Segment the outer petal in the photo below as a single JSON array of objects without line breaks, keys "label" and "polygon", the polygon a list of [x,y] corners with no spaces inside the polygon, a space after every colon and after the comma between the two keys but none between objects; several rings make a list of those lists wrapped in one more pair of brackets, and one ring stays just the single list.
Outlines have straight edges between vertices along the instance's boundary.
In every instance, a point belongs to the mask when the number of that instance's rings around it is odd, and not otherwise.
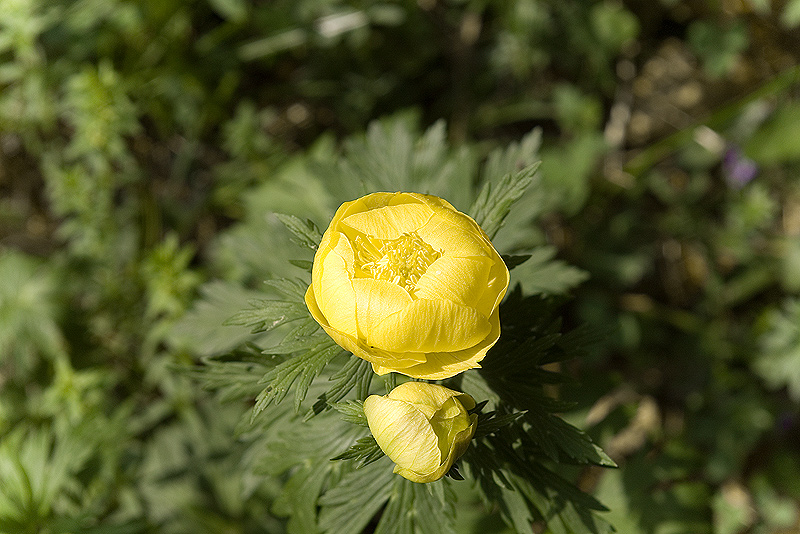
[{"label": "outer petal", "polygon": [[426,225],[417,230],[418,236],[436,250],[448,255],[458,257],[474,257],[487,255],[487,240],[483,237],[482,232],[477,225],[465,215],[444,210],[438,210]]},{"label": "outer petal", "polygon": [[441,463],[442,455],[438,445],[438,439],[427,418],[411,404],[375,395],[371,395],[364,401],[364,412],[371,431],[380,448],[401,468],[422,472],[435,471]]},{"label": "outer petal", "polygon": [[442,460],[447,458],[451,450],[456,444],[456,437],[470,426],[470,419],[463,405],[456,398],[449,398],[442,406],[430,419],[431,425],[439,441],[439,448],[442,453]]},{"label": "outer petal", "polygon": [[478,416],[475,414],[469,415],[470,426],[456,435],[453,445],[439,467],[435,471],[426,473],[415,471],[411,469],[404,469],[399,466],[395,467],[394,472],[399,474],[405,478],[412,481],[421,483],[432,482],[442,478],[450,469],[455,461],[464,454],[470,443],[476,429]]},{"label": "outer petal", "polygon": [[442,386],[421,382],[408,381],[397,386],[389,393],[388,398],[406,402],[412,404],[429,419],[433,418],[436,412],[451,398],[462,394]]},{"label": "outer petal", "polygon": [[482,297],[474,304],[479,311],[486,314],[492,313],[499,305],[505,295],[509,285],[510,277],[508,269],[502,259],[495,253],[496,259],[493,261],[487,283],[487,288]]},{"label": "outer petal", "polygon": [[315,297],[313,285],[308,288],[305,297],[305,302],[312,316],[322,327],[329,336],[339,345],[346,350],[351,352],[358,357],[372,363],[374,369],[384,369],[384,372],[374,371],[379,374],[385,374],[392,371],[398,371],[425,361],[425,355],[421,353],[409,353],[400,355],[387,352],[374,347],[370,347],[353,336],[348,335],[330,326],[318,306]]},{"label": "outer petal", "polygon": [[475,346],[460,351],[448,352],[433,352],[425,354],[426,362],[407,367],[397,371],[414,378],[430,380],[439,380],[451,377],[466,370],[480,367],[479,363],[485,356],[488,351],[496,342],[500,335],[499,309],[495,309],[489,320],[491,327],[489,334]]},{"label": "outer petal", "polygon": [[353,252],[346,238],[341,234],[335,233],[328,241],[328,247],[318,252],[316,256],[312,273],[312,285],[318,307],[326,319],[328,324],[339,331],[353,336],[357,335],[356,312],[356,296],[351,282],[352,274]]},{"label": "outer petal", "polygon": [[418,352],[457,351],[471,347],[480,342],[492,330],[488,320],[473,308],[442,300],[419,299],[414,301],[403,310],[390,316],[373,328],[371,339],[374,345],[389,352]]},{"label": "outer petal", "polygon": [[402,287],[384,280],[375,280],[371,278],[357,278],[352,280],[352,287],[354,291],[356,315],[358,328],[358,338],[366,340],[367,345],[376,345],[372,339],[372,333],[375,327],[389,316],[406,308],[412,301],[410,294]]},{"label": "outer petal", "polygon": [[391,240],[396,239],[405,233],[413,232],[428,223],[434,213],[426,204],[414,203],[407,203],[398,205],[381,207],[365,212],[354,213],[342,219],[341,224],[363,234],[375,237],[382,240]]},{"label": "outer petal", "polygon": [[439,299],[451,301],[463,305],[477,308],[485,317],[490,315],[492,308],[482,309],[476,305],[487,290],[487,284],[492,265],[490,259],[486,257],[463,258],[452,256],[442,256],[432,263],[416,284],[415,294],[416,298],[435,300]]}]

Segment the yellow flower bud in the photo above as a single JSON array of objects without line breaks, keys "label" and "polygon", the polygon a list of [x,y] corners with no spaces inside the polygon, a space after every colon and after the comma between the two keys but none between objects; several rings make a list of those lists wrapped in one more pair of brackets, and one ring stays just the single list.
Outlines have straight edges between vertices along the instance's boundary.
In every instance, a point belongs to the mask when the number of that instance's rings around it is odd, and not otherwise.
[{"label": "yellow flower bud", "polygon": [[341,205],[325,232],[314,259],[311,284],[304,298],[310,312],[335,342],[357,356],[370,362],[378,375],[393,371],[413,377],[433,380],[447,378],[477,366],[500,335],[499,305],[508,287],[509,277],[508,269],[486,235],[472,219],[438,197],[414,193],[375,193]]},{"label": "yellow flower bud", "polygon": [[440,479],[448,472],[452,465],[466,450],[474,434],[478,418],[476,414],[469,415],[467,410],[476,407],[472,396],[437,385],[419,382],[408,382],[398,386],[386,396],[372,395],[364,401],[364,411],[371,431],[380,448],[396,464],[394,472],[413,482],[430,482]]}]

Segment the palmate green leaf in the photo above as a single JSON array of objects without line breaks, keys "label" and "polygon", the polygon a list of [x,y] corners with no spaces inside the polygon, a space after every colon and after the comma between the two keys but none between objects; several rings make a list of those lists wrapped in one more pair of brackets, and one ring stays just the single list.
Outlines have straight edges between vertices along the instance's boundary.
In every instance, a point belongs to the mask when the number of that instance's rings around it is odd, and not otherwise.
[{"label": "palmate green leaf", "polygon": [[[274,476],[290,473],[278,499],[275,503],[274,513],[283,516],[289,516],[288,533],[293,534],[311,534],[322,531],[324,524],[318,521],[318,507],[325,488],[331,486],[354,468],[349,462],[333,462],[329,459],[365,433],[364,429],[344,422],[337,414],[328,412],[303,423],[296,419],[285,419],[279,427],[260,432],[252,446],[255,451],[264,451],[259,463],[264,472]],[[271,425],[270,420],[261,423]],[[359,498],[355,505],[362,504]]]},{"label": "palmate green leaf", "polygon": [[220,392],[220,401],[226,402],[252,398],[264,390],[262,379],[273,366],[270,361],[256,360],[256,356],[261,356],[261,350],[252,345],[250,345],[231,353],[239,361],[229,361],[206,358],[202,359],[202,366],[190,371],[189,375],[202,382],[204,388]]},{"label": "palmate green leaf", "polygon": [[[398,477],[392,473],[391,463],[387,457],[346,474],[338,483],[320,498],[319,527],[324,534],[349,534],[361,532],[377,513],[390,497],[393,479]],[[329,462],[335,465],[339,462]]]},{"label": "palmate green leaf", "polygon": [[549,467],[569,463],[614,466],[614,462],[581,431],[554,414],[568,410],[569,405],[546,396],[543,385],[562,382],[569,379],[557,372],[540,368],[543,364],[567,359],[579,355],[594,338],[583,330],[565,332],[558,311],[563,299],[523,295],[519,288],[515,288],[502,305],[503,335],[484,360],[479,371],[465,373],[460,382],[464,391],[488,400],[497,419],[479,418],[479,430],[463,459],[467,473],[477,480],[482,495],[489,505],[498,507],[504,520],[518,532],[531,532],[531,520],[546,522],[553,534],[605,534],[611,527],[594,513],[604,509],[595,499],[582,493],[571,483],[554,474]]},{"label": "palmate green leaf", "polygon": [[605,511],[606,509],[586,494],[573,495],[577,491],[572,484],[564,480],[538,465],[531,468],[540,478],[536,479],[538,488],[531,482],[531,475],[524,477],[512,476],[511,480],[517,492],[522,494],[547,522],[548,529],[554,534],[579,534],[583,533],[600,534],[610,534],[616,530],[593,511]]},{"label": "palmate green leaf", "polygon": [[345,460],[354,460],[360,463],[360,466],[364,466],[376,461],[385,455],[372,435],[359,439],[345,451],[331,459],[332,461]]},{"label": "palmate green leaf", "polygon": [[73,500],[74,492],[82,486],[75,477],[93,453],[96,445],[89,436],[56,427],[27,428],[20,427],[3,437],[0,443],[0,525],[5,525],[8,532],[27,532],[52,519],[57,501]]},{"label": "palmate green leaf", "polygon": [[223,325],[224,322],[243,309],[248,307],[249,302],[260,300],[264,293],[247,289],[238,284],[214,280],[200,287],[199,293],[201,297],[190,310],[179,319],[169,331],[167,341],[171,347],[203,357],[213,356],[232,350],[245,343],[259,341],[270,334],[252,335],[248,326]]},{"label": "palmate green leaf", "polygon": [[571,461],[582,464],[588,463],[606,467],[617,467],[617,465],[602,449],[592,442],[591,438],[587,434],[571,425],[559,417],[540,409],[533,409],[525,413],[524,419],[530,426],[529,434],[533,442],[544,451],[547,456],[556,461]]},{"label": "palmate green leaf", "polygon": [[759,352],[753,363],[754,371],[772,388],[787,387],[790,396],[796,401],[800,401],[800,299],[792,299],[783,304],[783,309],[773,309],[766,313],[763,320],[766,326],[765,330],[759,337]]},{"label": "palmate green leaf", "polygon": [[280,214],[274,214],[286,227],[293,235],[292,241],[300,246],[308,249],[312,251],[316,250],[322,238],[322,234],[314,223],[308,219],[304,221],[294,215]]},{"label": "palmate green leaf", "polygon": [[329,406],[341,400],[355,388],[357,399],[361,400],[365,399],[368,394],[370,385],[374,374],[370,363],[355,356],[351,356],[343,367],[329,379],[334,383],[326,392],[321,395],[310,411],[308,417],[318,414]]},{"label": "palmate green leaf", "polygon": [[386,457],[381,460],[347,474],[342,480],[321,498],[320,524],[325,534],[349,534],[362,531],[372,518],[385,506],[375,530],[375,534],[453,534],[454,510],[452,494],[443,480],[425,484],[414,483],[392,473],[391,463]]},{"label": "palmate green leaf", "polygon": [[587,272],[558,260],[553,259],[556,253],[556,248],[547,246],[543,246],[535,249],[526,261],[512,271],[511,286],[519,284],[526,295],[558,295],[563,294],[587,280],[589,276]]},{"label": "palmate green leaf", "polygon": [[251,333],[267,332],[277,327],[308,316],[308,311],[303,303],[278,300],[254,300],[250,302],[250,308],[239,312],[226,320],[223,324],[230,325],[248,326],[252,329]]},{"label": "palmate green leaf", "polygon": [[478,422],[473,439],[478,439],[493,433],[505,426],[512,424],[525,414],[522,412],[508,413],[502,414],[495,411],[484,414],[479,414]]},{"label": "palmate green leaf", "polygon": [[487,181],[469,211],[470,214],[491,239],[496,235],[515,202],[520,199],[532,182],[539,165],[535,163],[515,172],[510,172],[497,182]]},{"label": "palmate green leaf", "polygon": [[359,400],[355,401],[351,401],[337,403],[330,405],[337,411],[338,411],[344,421],[361,426],[369,426],[363,410],[363,402]]},{"label": "palmate green leaf", "polygon": [[278,344],[263,349],[264,354],[277,355],[289,354],[302,351],[306,351],[315,347],[322,341],[330,339],[320,328],[318,324],[310,316],[306,316],[294,324],[292,329],[287,333]]},{"label": "palmate green leaf", "polygon": [[327,364],[337,356],[343,353],[342,349],[334,342],[328,338],[321,341],[317,341],[315,345],[305,352],[300,353],[279,364],[263,378],[263,382],[269,384],[265,390],[257,397],[252,416],[254,418],[272,403],[279,403],[284,399],[292,385],[297,381],[295,389],[295,409],[298,410],[307,393],[311,383]]},{"label": "palmate green leaf", "polygon": [[613,531],[609,524],[596,516],[596,512],[606,510],[597,500],[579,490],[571,483],[557,475],[541,463],[542,457],[530,446],[519,442],[519,429],[506,427],[498,433],[475,441],[462,459],[478,484],[479,491],[489,506],[498,506],[505,521],[519,533],[532,533],[531,522],[537,520],[546,522],[553,533],[561,534],[606,534]]},{"label": "palmate green leaf", "polygon": [[476,171],[474,151],[468,148],[452,149],[447,142],[447,134],[444,122],[437,122],[421,135],[418,128],[418,119],[415,114],[402,113],[369,124],[365,135],[351,138],[344,145],[344,156],[336,167],[319,168],[321,176],[326,183],[334,182],[341,195],[341,201],[350,200],[367,193],[377,191],[413,191],[445,197],[461,210],[470,204],[472,189],[472,182]]},{"label": "palmate green leaf", "polygon": [[423,484],[414,483],[400,477],[394,477],[390,498],[378,524],[374,534],[454,534],[454,515],[453,496],[448,489],[447,482],[440,480],[435,482]]}]

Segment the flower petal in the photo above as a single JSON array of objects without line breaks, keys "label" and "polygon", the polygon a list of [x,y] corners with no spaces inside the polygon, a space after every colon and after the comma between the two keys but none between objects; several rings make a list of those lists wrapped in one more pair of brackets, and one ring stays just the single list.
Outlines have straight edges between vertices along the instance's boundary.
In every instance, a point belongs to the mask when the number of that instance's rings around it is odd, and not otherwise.
[{"label": "flower petal", "polygon": [[410,404],[385,397],[373,395],[365,400],[363,409],[373,436],[384,453],[401,468],[405,468],[420,472],[435,471],[441,463],[442,455],[438,445],[438,439],[430,424],[423,414]]},{"label": "flower petal", "polygon": [[480,342],[492,330],[488,320],[473,308],[443,300],[418,299],[413,301],[401,311],[391,315],[375,326],[370,334],[370,343],[384,350],[392,352],[420,352],[457,351],[471,347]]},{"label": "flower petal", "polygon": [[412,302],[410,294],[403,288],[393,283],[383,280],[377,280],[370,278],[354,278],[351,283],[355,294],[356,315],[359,338],[365,339],[368,344],[373,344],[371,340],[371,333],[375,326],[389,316],[402,310]]},{"label": "flower petal", "polygon": [[356,309],[356,296],[351,282],[353,257],[353,251],[347,239],[341,234],[333,234],[328,246],[333,249],[320,252],[321,261],[315,261],[312,276],[312,285],[317,305],[330,326],[346,334],[357,336]]},{"label": "flower petal", "polygon": [[460,393],[442,386],[434,387],[427,383],[410,381],[399,385],[392,390],[388,396],[389,398],[406,402],[412,404],[425,415],[430,420],[447,400],[455,396],[460,395]]},{"label": "flower petal", "polygon": [[482,313],[489,315],[497,308],[505,295],[509,285],[510,277],[509,272],[502,259],[498,257],[497,260],[492,263],[487,282],[487,286],[485,291],[479,300],[474,301],[473,305]]},{"label": "flower petal", "polygon": [[383,240],[395,240],[405,233],[414,232],[421,227],[427,224],[433,215],[433,211],[426,204],[416,203],[406,203],[398,205],[387,206],[349,215],[342,219],[341,224],[363,234]]},{"label": "flower petal", "polygon": [[[345,334],[324,323],[324,318],[319,318],[312,309],[312,315],[321,325],[327,334],[339,345],[356,356],[371,363],[376,373],[380,375],[395,371],[402,372],[405,368],[414,366],[424,362],[426,357],[424,353],[407,353],[400,355],[387,352],[367,345],[354,337]],[[307,292],[306,301],[311,309]]]},{"label": "flower petal", "polygon": [[489,319],[491,329],[488,335],[476,345],[464,350],[451,352],[430,352],[425,355],[426,361],[417,365],[406,367],[398,372],[414,378],[430,380],[438,380],[448,378],[469,369],[480,367],[479,363],[485,356],[488,351],[497,341],[500,335],[499,309],[496,309]]},{"label": "flower petal", "polygon": [[492,247],[482,231],[474,221],[463,214],[445,209],[436,210],[427,224],[417,230],[419,237],[445,256],[466,257],[488,256],[487,250]]},{"label": "flower petal", "polygon": [[[416,284],[415,294],[416,298],[435,300],[439,299],[451,301],[462,305],[475,307],[487,289],[487,284],[492,265],[490,259],[486,257],[463,258],[452,256],[442,256],[432,263]],[[486,309],[477,308],[485,316],[491,315],[492,307]]]}]

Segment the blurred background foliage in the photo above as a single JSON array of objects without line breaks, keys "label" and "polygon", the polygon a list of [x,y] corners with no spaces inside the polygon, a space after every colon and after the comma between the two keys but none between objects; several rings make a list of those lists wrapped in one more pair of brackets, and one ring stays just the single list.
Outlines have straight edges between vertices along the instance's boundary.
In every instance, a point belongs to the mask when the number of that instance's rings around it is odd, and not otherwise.
[{"label": "blurred background foliage", "polygon": [[[352,175],[393,172],[375,163],[398,147],[385,139],[424,149],[416,140],[424,130],[443,180],[475,179],[475,166],[494,149],[522,139],[543,160],[538,183],[516,207],[496,241],[502,253],[534,250],[534,258],[514,270],[527,293],[571,296],[563,311],[567,324],[586,324],[602,334],[587,357],[564,365],[576,381],[551,392],[576,407],[564,416],[590,433],[620,466],[619,470],[580,469],[570,475],[611,509],[604,517],[625,534],[786,533],[800,530],[800,118],[800,1],[482,0],[0,0],[0,533],[284,532],[287,502],[279,500],[280,480],[235,426],[252,404],[220,401],[261,391],[245,370],[237,387],[208,392],[185,371],[205,357],[225,355],[245,342],[264,342],[243,328],[221,324],[264,291],[263,280],[302,273],[288,262],[299,253],[272,212],[294,213],[324,226],[343,193],[329,189],[325,173],[347,161]],[[468,489],[459,486],[458,532],[507,532],[493,510],[482,509]]]}]

